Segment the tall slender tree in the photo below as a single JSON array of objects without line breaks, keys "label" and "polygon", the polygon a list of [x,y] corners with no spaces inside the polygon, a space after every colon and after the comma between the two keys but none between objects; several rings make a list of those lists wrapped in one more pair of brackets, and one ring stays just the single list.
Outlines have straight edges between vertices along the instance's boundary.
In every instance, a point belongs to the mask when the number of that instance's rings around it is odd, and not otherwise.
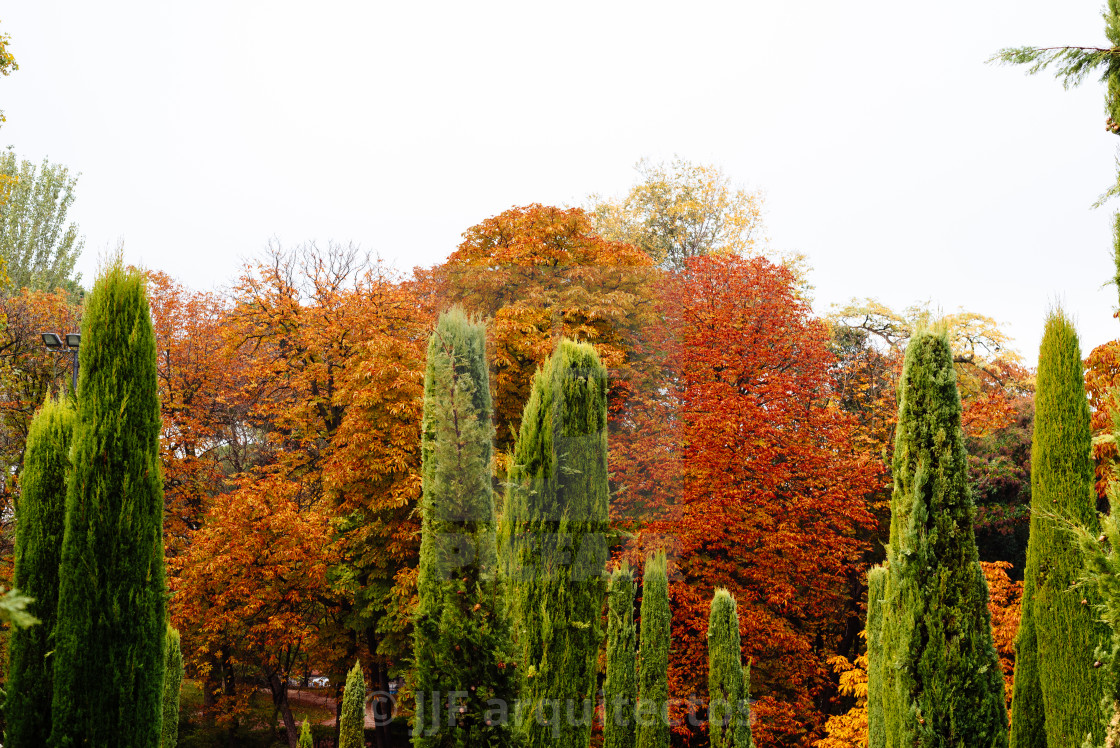
[{"label": "tall slender tree", "polygon": [[743,666],[738,614],[735,598],[725,589],[717,589],[712,600],[708,632],[709,688],[708,728],[711,748],[752,748],[749,704],[749,670]]},{"label": "tall slender tree", "polygon": [[7,722],[6,745],[18,748],[37,748],[46,744],[51,729],[52,661],[47,655],[52,648],[51,637],[54,628],[58,603],[59,567],[62,545],[69,452],[76,414],[68,402],[48,398],[31,423],[25,450],[20,494],[16,506],[16,522],[14,586],[34,599],[28,610],[41,621],[37,626],[13,629],[9,643],[9,663],[5,712]]},{"label": "tall slender tree", "polygon": [[160,414],[157,392],[155,340],[142,273],[124,268],[119,259],[103,271],[87,300],[82,323],[77,417],[71,450],[72,466],[68,480],[55,645],[51,745],[60,748],[77,745],[152,748],[159,745],[164,677],[165,580],[162,535],[163,499],[159,446]]},{"label": "tall slender tree", "polygon": [[535,373],[522,420],[510,470],[501,539],[511,580],[509,598],[519,662],[521,700],[517,724],[529,748],[587,748],[592,727],[607,553],[608,505],[606,420],[607,373],[592,345],[563,339],[547,362]]},{"label": "tall slender tree", "polygon": [[1002,673],[992,638],[986,581],[980,566],[973,531],[973,506],[968,487],[967,459],[961,427],[961,407],[948,337],[926,331],[914,335],[907,348],[899,389],[899,410],[893,467],[894,485],[881,634],[881,661],[872,668],[877,673],[890,672],[883,697],[885,734],[887,748],[938,747],[1002,748],[1007,745],[1007,722]]},{"label": "tall slender tree", "polygon": [[611,574],[608,596],[607,672],[604,687],[605,710],[604,715],[604,748],[636,748],[636,717],[635,712],[637,695],[636,672],[636,630],[634,621],[635,581],[628,563],[624,562]]},{"label": "tall slender tree", "polygon": [[665,554],[661,552],[647,558],[643,576],[640,633],[638,716],[638,748],[669,748],[668,662],[670,643],[671,616],[668,595],[667,564]]},{"label": "tall slender tree", "polygon": [[868,576],[867,633],[868,659],[868,748],[886,748],[885,718],[884,711],[888,691],[887,674],[887,657],[884,650],[883,627],[882,623],[884,600],[888,575],[887,567],[877,566],[869,570]]},{"label": "tall slender tree", "polygon": [[[512,655],[496,553],[496,523],[491,473],[493,427],[483,324],[471,322],[460,309],[454,309],[441,316],[428,346],[422,440],[423,519],[418,582],[419,603],[414,635],[417,710],[413,728],[414,746],[505,746],[511,743],[512,726],[507,713],[516,693],[511,667]],[[452,710],[441,716],[440,709]]]},{"label": "tall slender tree", "polygon": [[349,671],[344,689],[339,735],[339,748],[365,748],[364,729],[365,722],[364,709],[366,686],[364,675],[359,662],[355,662],[354,667]]},{"label": "tall slender tree", "polygon": [[163,695],[161,738],[160,748],[175,748],[178,742],[180,698],[181,687],[184,671],[179,632],[169,624],[166,630],[165,653],[165,675]]},{"label": "tall slender tree", "polygon": [[[1054,514],[1094,532],[1098,529],[1089,403],[1084,388],[1084,371],[1078,337],[1072,324],[1059,309],[1049,316],[1041,344],[1036,384],[1034,431],[1032,446],[1032,507],[1020,633],[1017,642],[1012,721],[1012,744],[1017,748],[1040,746],[1080,746],[1088,735],[1098,744],[1104,736],[1098,708],[1105,693],[1103,671],[1094,666],[1096,650],[1108,641],[1108,630],[1095,616],[1096,599],[1093,593],[1071,587],[1085,572],[1079,548]],[[1045,737],[1039,735],[1044,725]]]}]

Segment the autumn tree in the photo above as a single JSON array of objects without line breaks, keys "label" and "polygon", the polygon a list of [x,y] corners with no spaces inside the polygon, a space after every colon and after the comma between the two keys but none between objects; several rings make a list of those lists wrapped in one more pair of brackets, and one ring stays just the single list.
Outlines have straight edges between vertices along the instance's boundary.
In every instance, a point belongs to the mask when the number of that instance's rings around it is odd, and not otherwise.
[{"label": "autumn tree", "polygon": [[919,331],[908,344],[899,389],[899,412],[893,464],[894,487],[881,623],[871,632],[881,640],[874,651],[884,664],[873,664],[874,673],[888,673],[881,691],[886,746],[1007,746],[1007,721],[1002,675],[992,638],[987,585],[978,560],[972,529],[972,502],[968,492],[966,455],[961,427],[961,407],[948,335]]},{"label": "autumn tree", "polygon": [[142,274],[125,269],[118,260],[103,271],[89,296],[82,321],[81,369],[66,504],[66,516],[60,568],[58,622],[55,631],[51,745],[93,744],[150,748],[159,742],[164,672],[165,595],[162,531],[163,499],[159,460],[160,417],[157,388],[155,339]]},{"label": "autumn tree", "polygon": [[73,293],[80,291],[80,274],[74,273],[74,266],[84,244],[77,225],[66,221],[67,213],[73,202],[77,176],[72,176],[67,167],[44,160],[38,168],[29,161],[19,159],[13,151],[0,155],[0,173],[11,179],[11,191],[7,201],[0,203],[0,254],[14,287],[50,291],[61,288]]},{"label": "autumn tree", "polygon": [[1097,520],[1094,470],[1091,457],[1091,431],[1089,405],[1085,395],[1083,367],[1076,330],[1060,310],[1048,318],[1039,356],[1032,455],[1032,506],[1030,539],[1023,593],[1022,630],[1017,648],[1012,720],[1012,742],[1016,747],[1042,744],[1038,734],[1044,727],[1047,745],[1078,744],[1090,734],[1095,742],[1103,739],[1097,707],[1106,692],[1102,672],[1094,666],[1095,652],[1107,639],[1106,628],[1099,623],[1082,590],[1070,589],[1081,576],[1083,563],[1078,549],[1072,544],[1066,528],[1048,516],[1056,514],[1093,531]]},{"label": "autumn tree", "polygon": [[636,748],[636,705],[638,691],[636,677],[636,631],[634,621],[635,581],[628,563],[624,562],[611,573],[608,592],[608,619],[606,676],[604,686],[604,748]]},{"label": "autumn tree", "polygon": [[637,736],[637,748],[668,748],[670,736],[668,673],[671,627],[666,556],[661,552],[647,558],[643,574],[642,587],[637,716],[638,723]]},{"label": "autumn tree", "polygon": [[519,728],[529,748],[586,748],[590,738],[596,680],[607,551],[608,507],[607,464],[607,373],[592,345],[564,339],[534,377],[513,456],[503,514],[501,548],[506,557],[521,693]]},{"label": "autumn tree", "polygon": [[[19,67],[13,55],[9,49],[10,39],[10,34],[4,33],[0,35],[0,75],[7,76]],[[0,125],[6,121],[3,110],[0,110]]]},{"label": "autumn tree", "polygon": [[752,748],[749,697],[749,667],[743,667],[738,615],[735,598],[726,590],[718,588],[713,596],[707,636],[708,642],[709,684],[708,729],[712,748]]},{"label": "autumn tree", "polygon": [[55,627],[59,593],[59,565],[62,548],[70,444],[76,415],[69,402],[49,398],[32,421],[21,478],[22,488],[16,511],[17,517],[14,585],[35,600],[28,611],[39,619],[39,625],[12,631],[9,646],[9,660],[5,707],[7,745],[30,748],[46,745],[51,729],[52,670],[53,662],[48,656],[52,649],[51,635]]},{"label": "autumn tree", "polygon": [[[755,742],[764,746],[798,744],[825,721],[810,694],[828,686],[827,657],[855,647],[864,621],[858,586],[865,544],[856,534],[873,522],[864,498],[880,483],[877,465],[857,445],[852,418],[829,402],[832,362],[827,329],[798,294],[794,272],[765,259],[711,256],[691,259],[682,272],[666,278],[662,293],[676,376],[671,380],[682,474],[655,473],[656,480],[679,487],[680,503],[644,530],[643,536],[672,544],[680,573],[670,586],[675,637],[670,659],[670,692],[678,695],[707,694],[705,640],[711,602],[702,590],[723,586],[739,601],[745,657],[753,662]],[[678,735],[689,739],[691,729],[679,711]]]},{"label": "autumn tree", "polygon": [[[428,346],[422,440],[423,518],[418,580],[418,604],[414,633],[414,684],[417,706],[412,742],[414,746],[508,746],[512,742],[510,720],[491,715],[496,700],[511,705],[515,698],[509,628],[498,573],[495,512],[492,483],[492,423],[484,325],[470,321],[460,309],[441,314]],[[440,715],[441,702],[453,694],[462,694],[456,713]]]}]

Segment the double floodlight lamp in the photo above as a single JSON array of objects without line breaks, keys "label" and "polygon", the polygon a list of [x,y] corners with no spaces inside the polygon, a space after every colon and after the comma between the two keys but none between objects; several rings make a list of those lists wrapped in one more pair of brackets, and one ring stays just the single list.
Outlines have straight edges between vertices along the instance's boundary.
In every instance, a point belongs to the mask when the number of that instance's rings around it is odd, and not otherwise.
[{"label": "double floodlight lamp", "polygon": [[41,333],[43,341],[47,348],[51,350],[62,350],[65,346],[76,350],[80,344],[80,333],[69,333],[62,337],[52,332]]}]

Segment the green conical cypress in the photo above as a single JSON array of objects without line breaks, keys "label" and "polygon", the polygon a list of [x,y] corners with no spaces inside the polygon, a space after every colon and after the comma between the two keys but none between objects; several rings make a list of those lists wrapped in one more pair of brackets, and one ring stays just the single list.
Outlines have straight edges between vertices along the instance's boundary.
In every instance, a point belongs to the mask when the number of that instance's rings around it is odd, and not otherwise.
[{"label": "green conical cypress", "polygon": [[155,340],[142,273],[124,268],[119,261],[103,272],[87,298],[82,322],[77,417],[71,450],[55,644],[51,745],[60,748],[76,745],[152,748],[159,745],[164,675],[165,591],[162,536],[163,496],[159,452],[160,414],[157,385]]},{"label": "green conical cypress", "polygon": [[594,700],[607,555],[608,495],[606,430],[607,374],[592,346],[562,339],[552,357],[535,373],[513,456],[503,520],[503,551],[507,556],[511,608],[520,667],[519,729],[529,748],[587,748],[594,716]]},{"label": "green conical cypress", "polygon": [[628,564],[624,563],[611,574],[608,596],[607,670],[604,691],[605,708],[604,715],[604,748],[636,748],[636,702],[637,698],[636,667],[636,630],[634,620],[634,604],[636,587],[633,574]]},{"label": "green conical cypress", "polygon": [[58,607],[59,571],[64,525],[66,487],[70,446],[76,415],[69,403],[49,398],[32,420],[27,438],[16,508],[14,587],[32,598],[28,611],[39,619],[39,625],[12,629],[9,642],[9,661],[5,715],[7,722],[5,745],[16,748],[39,748],[47,743],[51,728],[52,660],[47,656],[53,647],[51,639]]},{"label": "green conical cypress", "polygon": [[669,748],[668,664],[671,618],[669,605],[666,557],[663,552],[647,558],[643,575],[640,632],[638,719],[638,748]]},{"label": "green conical cypress", "polygon": [[312,732],[308,719],[305,717],[301,727],[297,745],[297,748],[314,748]]},{"label": "green conical cypress", "polygon": [[508,622],[503,601],[496,551],[496,524],[492,483],[492,447],[491,400],[485,350],[485,329],[455,309],[441,316],[428,346],[422,438],[422,535],[418,580],[418,605],[414,633],[416,711],[413,726],[413,746],[422,747],[511,745],[513,728],[508,712],[516,696]]},{"label": "green conical cypress", "polygon": [[366,690],[366,686],[363,673],[359,662],[355,662],[354,667],[349,671],[344,689],[340,721],[339,742],[339,748],[365,748],[364,730],[365,718],[364,706]]},{"label": "green conical cypress", "polygon": [[950,346],[946,335],[919,331],[908,344],[899,386],[899,410],[893,466],[892,518],[881,632],[884,662],[875,666],[876,672],[894,673],[895,682],[885,679],[884,706],[886,745],[890,748],[1001,748],[1007,745],[1007,722],[1002,675],[991,633],[987,585],[979,564],[973,529],[973,506],[968,487],[967,458],[961,426],[961,408]]},{"label": "green conical cypress", "polygon": [[[1104,672],[1094,667],[1095,653],[1109,638],[1107,627],[1098,621],[1094,610],[1095,596],[1085,590],[1070,588],[1083,574],[1084,564],[1075,540],[1061,524],[1055,522],[1055,514],[1094,533],[1098,527],[1091,446],[1092,432],[1079,341],[1074,327],[1059,310],[1048,317],[1040,349],[1035,396],[1034,436],[1032,446],[1032,514],[1024,586],[1022,620],[1018,641],[1012,719],[1012,737],[1016,748],[1031,746],[1080,746],[1089,734],[1097,744],[1104,738],[1098,706],[1105,694]],[[1039,726],[1045,725],[1045,740],[1039,737]]]},{"label": "green conical cypress", "polygon": [[885,748],[886,742],[884,707],[888,687],[883,646],[883,600],[886,588],[888,573],[886,567],[876,566],[868,571],[867,634],[868,660],[868,748]]},{"label": "green conical cypress", "polygon": [[169,624],[166,629],[165,652],[165,677],[163,693],[161,748],[175,748],[178,740],[180,693],[184,673],[179,632]]},{"label": "green conical cypress", "polygon": [[710,745],[714,748],[748,748],[752,747],[749,702],[749,672],[742,664],[741,646],[736,601],[727,589],[717,589],[711,604],[708,634],[709,686],[708,728]]}]

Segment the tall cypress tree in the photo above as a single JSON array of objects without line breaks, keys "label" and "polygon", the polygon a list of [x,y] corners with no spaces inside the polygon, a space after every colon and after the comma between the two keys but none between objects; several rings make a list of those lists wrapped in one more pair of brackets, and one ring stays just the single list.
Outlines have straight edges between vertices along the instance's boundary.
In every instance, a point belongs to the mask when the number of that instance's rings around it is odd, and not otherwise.
[{"label": "tall cypress tree", "polygon": [[638,722],[638,748],[669,748],[668,682],[668,658],[670,642],[671,615],[669,606],[666,556],[663,552],[647,558],[643,576],[640,631]]},{"label": "tall cypress tree", "polygon": [[711,748],[752,748],[749,703],[749,671],[742,665],[741,642],[736,601],[727,589],[717,589],[711,603],[708,636],[709,673],[708,677],[709,693],[708,724]]},{"label": "tall cypress tree", "polygon": [[314,748],[312,733],[308,719],[305,717],[301,727],[297,745],[297,748]]},{"label": "tall cypress tree", "polygon": [[20,491],[16,504],[16,518],[14,586],[34,599],[28,611],[39,619],[39,625],[26,628],[13,628],[9,642],[9,663],[5,715],[7,720],[6,745],[16,748],[38,748],[46,744],[51,730],[52,662],[47,655],[53,647],[51,640],[58,606],[59,570],[63,536],[67,472],[69,468],[69,450],[76,415],[69,403],[49,398],[31,422],[25,449]]},{"label": "tall cypress tree", "polygon": [[503,551],[507,557],[515,640],[520,662],[520,708],[517,722],[528,747],[587,748],[592,727],[607,553],[608,495],[606,426],[607,374],[592,346],[562,339],[554,353],[534,376],[514,452],[503,519]]},{"label": "tall cypress tree", "polygon": [[414,640],[417,710],[413,728],[414,746],[509,746],[513,729],[507,713],[516,693],[511,667],[512,654],[496,555],[496,525],[491,472],[493,433],[484,326],[470,321],[459,308],[441,315],[428,346],[422,438],[422,530]]},{"label": "tall cypress tree", "polygon": [[165,649],[165,676],[163,692],[161,739],[160,748],[175,748],[178,741],[179,714],[181,685],[184,673],[179,632],[168,623],[166,630]]},{"label": "tall cypress tree", "polygon": [[1007,745],[1007,723],[1002,674],[991,634],[987,585],[979,564],[973,529],[973,505],[967,482],[967,458],[961,426],[961,406],[949,343],[946,335],[919,331],[908,344],[899,389],[899,410],[893,467],[892,517],[881,633],[883,662],[875,666],[876,672],[894,673],[894,684],[888,676],[883,701],[886,745],[892,748],[958,748],[1002,748]]},{"label": "tall cypress tree", "polygon": [[634,617],[635,584],[633,574],[628,564],[624,563],[611,574],[608,596],[607,672],[604,688],[605,709],[604,720],[604,748],[636,748],[636,717],[635,713],[637,694],[636,671],[636,632]]},{"label": "tall cypress tree", "polygon": [[359,662],[355,662],[354,667],[349,671],[344,689],[339,732],[339,748],[365,748],[364,728],[365,722],[365,714],[364,709],[366,686],[364,676]]},{"label": "tall cypress tree", "polygon": [[884,566],[876,566],[869,570],[868,577],[867,630],[868,664],[868,748],[885,748],[886,740],[884,706],[887,692],[886,671],[886,658],[883,647],[883,608],[888,572]]},{"label": "tall cypress tree", "polygon": [[152,748],[159,744],[164,676],[165,592],[162,534],[163,498],[159,451],[160,415],[157,384],[155,340],[142,273],[124,268],[119,260],[102,273],[87,299],[82,321],[77,416],[71,451],[72,465],[68,480],[55,645],[51,745],[60,748],[76,745]]},{"label": "tall cypress tree", "polygon": [[1108,629],[1095,617],[1095,596],[1081,589],[1070,589],[1085,571],[1081,553],[1066,528],[1055,522],[1054,514],[1096,533],[1098,527],[1091,443],[1090,410],[1084,387],[1084,372],[1077,332],[1060,310],[1049,315],[1041,345],[1036,383],[1034,433],[1032,447],[1032,513],[1024,586],[1022,620],[1017,646],[1012,722],[1012,744],[1017,748],[1029,746],[1079,746],[1088,734],[1098,744],[1104,736],[1098,708],[1105,693],[1104,672],[1094,667],[1095,651],[1108,641]]}]

